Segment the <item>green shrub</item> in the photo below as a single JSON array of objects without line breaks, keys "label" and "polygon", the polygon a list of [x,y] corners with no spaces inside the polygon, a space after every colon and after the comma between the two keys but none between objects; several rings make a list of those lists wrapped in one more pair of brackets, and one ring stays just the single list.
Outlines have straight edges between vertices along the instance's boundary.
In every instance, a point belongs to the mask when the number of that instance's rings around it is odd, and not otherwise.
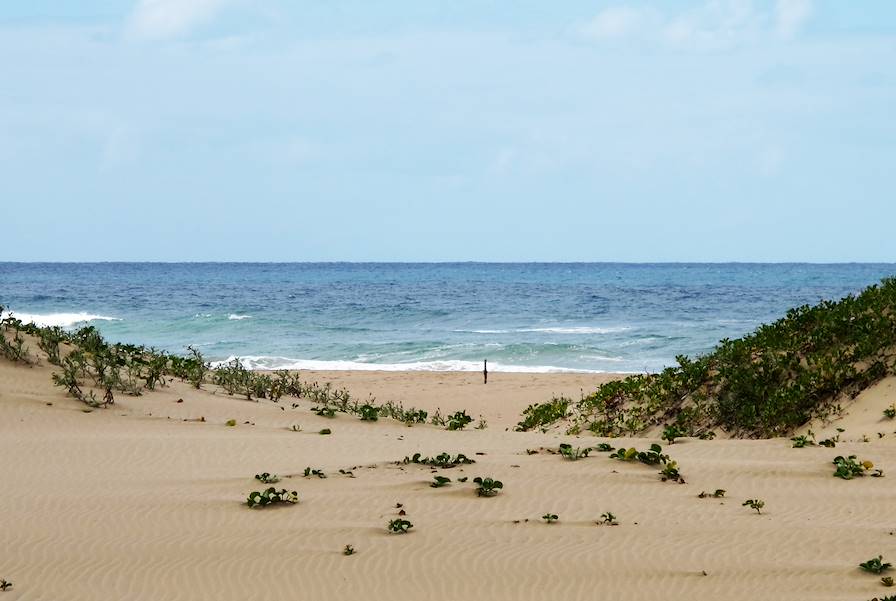
[{"label": "green shrub", "polygon": [[379,412],[377,408],[369,404],[365,404],[358,408],[359,417],[363,421],[378,421]]},{"label": "green shrub", "polygon": [[726,492],[724,489],[717,489],[712,493],[706,493],[705,491],[701,491],[701,493],[697,495],[699,499],[700,498],[708,498],[706,497],[720,498],[724,497]]},{"label": "green shrub", "polygon": [[570,399],[563,397],[555,397],[550,401],[545,403],[529,405],[523,412],[523,420],[518,423],[515,429],[518,431],[528,431],[537,428],[547,426],[551,424],[567,417]]},{"label": "green shrub", "polygon": [[759,514],[761,514],[761,510],[765,505],[765,501],[758,499],[748,499],[742,503],[742,506],[747,506],[754,510]]},{"label": "green shrub", "polygon": [[313,476],[315,476],[321,479],[327,478],[325,472],[321,469],[313,469],[310,467],[306,467],[303,472],[303,476],[307,478]]},{"label": "green shrub", "polygon": [[473,418],[468,415],[465,411],[457,411],[447,419],[447,429],[452,431],[464,429],[467,425],[473,421]]},{"label": "green shrub", "polygon": [[0,591],[4,591],[4,592],[13,587],[13,583],[4,579],[0,579]]},{"label": "green shrub", "polygon": [[808,434],[796,436],[791,438],[793,448],[803,448],[807,446],[812,446],[816,445],[814,436],[810,430]]},{"label": "green shrub", "polygon": [[395,534],[406,534],[412,527],[413,529],[413,524],[409,521],[401,518],[391,519],[388,524],[387,529],[390,533]]},{"label": "green shrub", "polygon": [[895,403],[884,409],[883,414],[886,418],[891,419],[896,418],[896,403]]},{"label": "green shrub", "polygon": [[451,482],[451,479],[446,477],[440,476],[436,475],[438,476],[434,476],[434,480],[429,485],[434,488],[438,488],[443,487],[447,485]]},{"label": "green shrub", "polygon": [[280,481],[280,479],[277,475],[268,473],[269,472],[263,472],[263,473],[255,475],[255,479],[263,483],[268,484],[272,484],[276,483]]},{"label": "green shrub", "polygon": [[298,495],[296,491],[287,491],[284,489],[278,490],[273,487],[260,492],[256,491],[249,494],[247,500],[247,504],[250,508],[263,507],[278,504],[294,504],[298,503]]},{"label": "green shrub", "polygon": [[879,575],[883,572],[891,568],[892,564],[887,562],[883,562],[883,558],[880,554],[878,557],[870,559],[870,560],[860,563],[859,566],[862,570]]},{"label": "green shrub", "polygon": [[669,444],[674,444],[675,440],[680,437],[684,436],[683,430],[677,425],[672,424],[666,427],[663,431],[661,438],[664,440],[668,441]]},{"label": "green shrub", "polygon": [[551,524],[555,522],[559,519],[557,514],[548,513],[544,515],[543,514],[542,518],[546,523]]},{"label": "green shrub", "polygon": [[894,585],[894,581],[893,577],[887,576],[881,578],[881,582],[884,586],[888,587],[892,587]]},{"label": "green shrub", "polygon": [[448,469],[462,465],[466,465],[475,463],[475,461],[467,457],[463,454],[459,453],[452,457],[449,453],[443,452],[434,457],[423,457],[419,452],[410,457],[406,457],[399,463],[408,464],[412,463],[426,465],[442,469]]},{"label": "green shrub", "polygon": [[475,477],[473,482],[478,485],[477,491],[477,495],[483,497],[491,497],[498,494],[499,490],[503,489],[503,484],[500,480],[495,480],[489,477],[484,478],[480,477]]},{"label": "green shrub", "polygon": [[866,475],[867,471],[874,477],[879,477],[883,475],[882,470],[878,469],[875,470],[872,462],[867,460],[859,462],[854,454],[847,457],[837,456],[832,462],[836,467],[833,476],[847,480]]},{"label": "green shrub", "polygon": [[353,555],[355,552],[355,548],[351,545],[349,544],[344,547],[343,551],[343,555],[348,556]]},{"label": "green shrub", "polygon": [[578,447],[574,449],[570,444],[564,443],[559,444],[559,453],[566,459],[575,461],[587,457],[592,449],[590,448],[584,448]]},{"label": "green shrub", "polygon": [[613,513],[609,511],[601,514],[599,524],[615,526],[619,524],[617,518]]}]

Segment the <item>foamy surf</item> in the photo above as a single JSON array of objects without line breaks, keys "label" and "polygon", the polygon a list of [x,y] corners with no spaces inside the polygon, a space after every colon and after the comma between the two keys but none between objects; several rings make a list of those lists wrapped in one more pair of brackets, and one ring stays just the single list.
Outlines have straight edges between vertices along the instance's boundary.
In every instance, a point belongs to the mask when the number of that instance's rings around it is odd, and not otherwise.
[{"label": "foamy surf", "polygon": [[475,329],[465,330],[461,329],[452,331],[458,333],[495,334],[530,333],[576,334],[597,334],[599,335],[629,331],[631,328],[622,326],[614,327],[573,326],[575,327],[551,327],[529,328],[507,329]]},{"label": "foamy surf", "polygon": [[119,318],[83,312],[73,313],[57,313],[41,314],[21,313],[14,311],[5,311],[0,316],[5,318],[10,315],[20,320],[24,323],[32,323],[38,326],[47,327],[55,326],[65,328],[71,327],[82,324],[86,324],[92,321],[120,321]]},{"label": "foamy surf", "polygon": [[[461,372],[477,372],[483,370],[483,362],[456,360],[423,361],[402,363],[372,363],[353,361],[329,360],[306,360],[272,356],[230,356],[225,360],[212,363],[212,367],[219,367],[237,359],[244,368],[251,370],[280,370],[345,371],[438,371]],[[490,372],[513,373],[607,373],[602,370],[575,369],[554,366],[524,365],[511,365],[489,362],[488,367]]]},{"label": "foamy surf", "polygon": [[252,317],[251,315],[231,314],[228,316],[228,320],[232,320],[236,321],[248,319]]}]

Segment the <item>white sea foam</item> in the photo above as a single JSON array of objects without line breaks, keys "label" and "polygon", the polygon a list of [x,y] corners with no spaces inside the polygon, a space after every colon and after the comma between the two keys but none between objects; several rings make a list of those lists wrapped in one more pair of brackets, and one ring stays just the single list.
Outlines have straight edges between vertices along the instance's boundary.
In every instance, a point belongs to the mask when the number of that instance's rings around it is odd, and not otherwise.
[{"label": "white sea foam", "polygon": [[251,318],[253,316],[249,315],[231,314],[228,317],[229,320],[242,320]]},{"label": "white sea foam", "polygon": [[76,325],[93,321],[120,321],[119,318],[88,313],[84,312],[72,313],[58,313],[40,314],[22,313],[14,311],[2,312],[2,318],[11,315],[25,323],[32,323],[38,326],[46,326],[71,327]]},{"label": "white sea foam", "polygon": [[508,330],[504,329],[483,329],[461,330],[453,330],[459,333],[496,334],[519,333],[527,333],[531,332],[565,334],[605,334],[629,331],[631,327],[602,327],[578,326],[576,327],[552,327],[530,328],[524,328]]},{"label": "white sea foam", "polygon": [[[272,356],[230,356],[226,360],[212,363],[215,368],[238,359],[247,370],[277,370],[281,369],[292,370],[347,371],[443,371],[477,372],[482,370],[483,364],[477,361],[445,360],[399,363],[371,363],[352,361],[306,360]],[[552,366],[539,366],[507,365],[489,362],[488,371],[508,373],[605,373],[600,370],[575,369]]]}]

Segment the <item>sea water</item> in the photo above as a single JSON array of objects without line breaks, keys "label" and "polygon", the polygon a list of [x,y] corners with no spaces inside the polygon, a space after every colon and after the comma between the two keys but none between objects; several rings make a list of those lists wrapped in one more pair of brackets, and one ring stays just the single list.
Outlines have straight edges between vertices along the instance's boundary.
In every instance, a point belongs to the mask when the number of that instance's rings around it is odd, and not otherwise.
[{"label": "sea water", "polygon": [[677,354],[693,356],[711,350],[720,339],[742,336],[760,324],[781,318],[789,308],[855,293],[896,273],[896,264],[670,264],[446,263],[424,264],[322,263],[181,263],[0,263],[0,304],[22,319],[70,328],[93,324],[110,340],[143,344],[179,354],[192,344],[213,362],[238,357],[251,368],[339,369],[481,370],[485,358],[493,371],[655,371],[674,363]]}]

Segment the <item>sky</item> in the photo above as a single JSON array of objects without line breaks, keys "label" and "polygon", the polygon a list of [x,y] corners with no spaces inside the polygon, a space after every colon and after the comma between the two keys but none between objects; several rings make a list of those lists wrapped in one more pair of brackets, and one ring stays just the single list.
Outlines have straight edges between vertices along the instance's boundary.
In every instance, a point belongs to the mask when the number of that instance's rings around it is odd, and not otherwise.
[{"label": "sky", "polygon": [[284,0],[20,0],[0,3],[0,205],[3,215],[0,261],[814,261],[896,261],[896,2],[821,0],[654,2]]}]

